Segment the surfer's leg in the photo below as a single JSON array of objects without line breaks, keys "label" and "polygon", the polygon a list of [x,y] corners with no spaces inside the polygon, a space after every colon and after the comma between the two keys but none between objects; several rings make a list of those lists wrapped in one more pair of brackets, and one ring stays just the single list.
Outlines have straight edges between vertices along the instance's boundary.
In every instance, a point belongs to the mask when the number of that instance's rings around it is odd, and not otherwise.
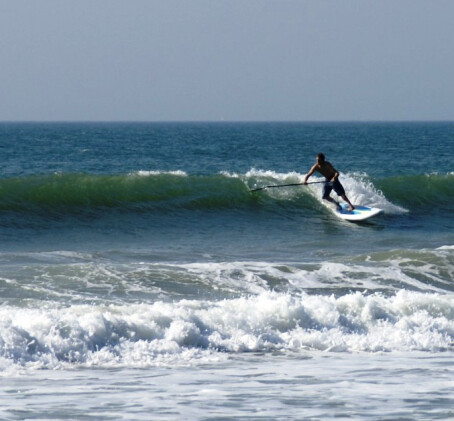
[{"label": "surfer's leg", "polygon": [[352,211],[353,210],[355,209],[354,205],[352,204],[345,194],[341,196],[342,198],[349,206],[348,210]]},{"label": "surfer's leg", "polygon": [[335,205],[339,211],[340,210],[342,209],[339,203],[333,199],[330,195],[331,192],[333,187],[332,188],[332,183],[328,180],[324,183],[323,188],[322,198],[328,201],[331,203],[335,204]]},{"label": "surfer's leg", "polygon": [[352,211],[352,210],[356,209],[347,197],[345,193],[345,191],[342,185],[338,179],[336,179],[333,183],[333,188],[334,190],[349,206],[348,210]]},{"label": "surfer's leg", "polygon": [[329,196],[325,197],[324,196],[324,200],[326,200],[330,202],[331,203],[335,204],[335,205],[337,209],[337,210],[341,210],[342,208],[338,202],[331,197]]},{"label": "surfer's leg", "polygon": [[332,183],[328,181],[327,179],[323,185],[322,198],[323,199],[329,200],[330,194],[332,190]]}]

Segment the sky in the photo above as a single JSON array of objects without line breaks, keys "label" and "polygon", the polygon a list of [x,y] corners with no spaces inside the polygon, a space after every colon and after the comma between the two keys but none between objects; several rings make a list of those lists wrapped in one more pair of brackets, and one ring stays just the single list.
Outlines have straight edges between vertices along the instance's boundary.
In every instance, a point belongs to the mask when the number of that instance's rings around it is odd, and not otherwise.
[{"label": "sky", "polygon": [[0,121],[346,121],[454,120],[454,0],[106,0],[0,0]]}]

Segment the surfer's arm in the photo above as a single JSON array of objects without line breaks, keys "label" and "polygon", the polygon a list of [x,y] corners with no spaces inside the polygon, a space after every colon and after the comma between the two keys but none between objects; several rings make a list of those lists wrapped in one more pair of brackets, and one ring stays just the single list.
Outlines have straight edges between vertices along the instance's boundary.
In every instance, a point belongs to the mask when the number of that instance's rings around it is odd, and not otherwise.
[{"label": "surfer's arm", "polygon": [[339,177],[339,174],[336,170],[335,173],[333,177],[332,177],[330,181],[333,182]]},{"label": "surfer's arm", "polygon": [[316,171],[317,165],[316,163],[309,171],[305,176],[304,179],[303,184],[307,184],[307,181],[310,176]]}]

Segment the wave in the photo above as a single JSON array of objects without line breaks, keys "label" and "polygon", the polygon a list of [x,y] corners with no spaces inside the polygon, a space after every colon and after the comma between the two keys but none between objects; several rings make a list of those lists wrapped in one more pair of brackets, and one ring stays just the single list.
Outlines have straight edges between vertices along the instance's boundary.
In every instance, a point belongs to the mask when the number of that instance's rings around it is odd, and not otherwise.
[{"label": "wave", "polygon": [[141,252],[118,255],[117,251],[106,253],[46,252],[0,253],[3,271],[0,280],[3,300],[0,309],[0,372],[6,373],[23,369],[95,367],[145,367],[213,363],[228,358],[231,353],[258,352],[410,352],[417,351],[438,352],[454,350],[453,246],[447,245],[434,249],[381,251],[340,260],[306,263],[234,262],[209,262],[179,263],[147,261]]},{"label": "wave", "polygon": [[[244,208],[256,209],[257,206],[272,206],[277,203],[300,207],[316,208],[320,205],[321,184],[273,189],[266,189],[251,194],[250,190],[268,185],[298,183],[302,182],[304,175],[296,172],[281,173],[253,169],[244,174],[237,174],[225,172],[213,175],[189,175],[182,171],[138,171],[133,173],[112,175],[98,174],[54,174],[0,179],[0,211],[38,212],[76,212],[82,209],[117,208],[115,209],[154,210]],[[372,180],[365,174],[342,174],[341,179],[349,197],[355,203],[383,208],[387,214],[405,213],[409,209],[422,206],[429,206],[434,203],[447,205],[454,203],[454,174],[391,177],[379,180]],[[321,181],[315,177],[313,181]]]},{"label": "wave", "polygon": [[238,204],[247,203],[251,198],[245,186],[241,181],[220,175],[210,176],[188,176],[183,172],[138,171],[134,173],[114,175],[71,174],[57,174],[6,179],[0,180],[0,209],[23,211],[41,209],[48,211],[54,211],[85,208],[93,209],[100,208],[175,208],[222,207],[234,203]]},{"label": "wave", "polygon": [[168,364],[191,364],[222,359],[228,353],[291,351],[371,352],[418,351],[440,352],[454,349],[454,300],[452,296],[404,291],[387,298],[379,293],[368,295],[357,292],[338,297],[302,294],[298,296],[274,292],[267,292],[254,296],[219,301],[185,300],[169,303],[160,301],[149,304],[141,304],[109,306],[77,305],[66,307],[57,307],[47,304],[42,308],[21,308],[6,306],[0,307],[0,366],[5,370],[14,367],[43,368],[63,368],[83,366],[113,367],[117,366],[138,367]]},{"label": "wave", "polygon": [[378,186],[384,191],[391,201],[395,201],[407,207],[420,208],[447,207],[451,209],[454,202],[454,173],[446,174],[429,174],[419,175],[390,177],[379,181]]},{"label": "wave", "polygon": [[454,251],[453,246],[444,246],[437,249],[425,249],[419,250],[401,249],[381,251],[339,259],[311,262],[221,261],[178,262],[161,260],[162,256],[140,252],[123,254],[117,251],[100,254],[65,252],[0,253],[2,303],[14,304],[20,307],[27,303],[53,302],[77,304],[92,303],[116,304],[123,303],[152,302],[157,300],[192,299],[200,298],[213,300],[230,299],[245,295],[257,295],[270,291],[297,295],[304,293],[340,296],[356,291],[362,293],[379,293],[390,296],[403,289],[419,293],[454,294]]}]

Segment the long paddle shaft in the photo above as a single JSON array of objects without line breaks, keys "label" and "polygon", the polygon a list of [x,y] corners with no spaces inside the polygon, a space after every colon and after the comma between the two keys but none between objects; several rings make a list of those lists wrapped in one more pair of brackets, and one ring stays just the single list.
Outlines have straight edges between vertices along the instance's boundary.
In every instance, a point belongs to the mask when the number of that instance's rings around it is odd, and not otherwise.
[{"label": "long paddle shaft", "polygon": [[[305,185],[302,183],[291,183],[293,184],[274,185],[270,185],[259,188],[253,189],[249,191],[252,192],[253,192],[269,188],[274,188],[292,186],[298,186]],[[305,184],[310,184],[325,183],[325,181],[316,181],[314,182],[309,182]]]}]

